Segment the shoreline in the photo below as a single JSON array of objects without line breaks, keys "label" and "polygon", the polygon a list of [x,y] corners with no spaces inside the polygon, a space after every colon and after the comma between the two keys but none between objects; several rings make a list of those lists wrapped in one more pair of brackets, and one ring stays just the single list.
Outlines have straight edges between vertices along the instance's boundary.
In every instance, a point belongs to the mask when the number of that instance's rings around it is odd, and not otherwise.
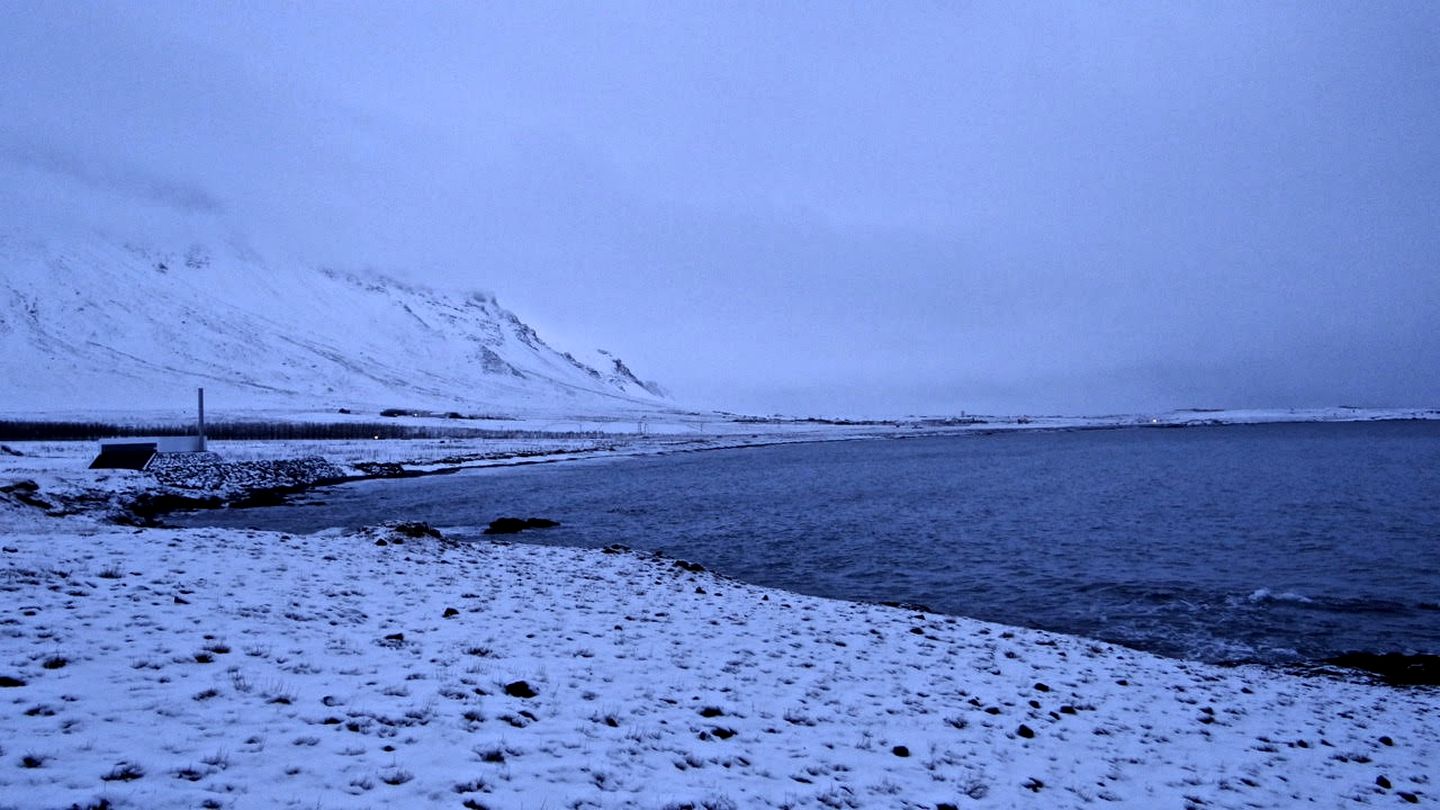
[{"label": "shoreline", "polygon": [[144,474],[85,472],[63,458],[7,457],[4,469],[37,472],[41,500],[68,491],[77,511],[57,517],[0,498],[0,700],[0,807],[294,806],[625,807],[1079,807],[1084,805],[1230,807],[1434,800],[1431,764],[1440,758],[1440,691],[1292,674],[1260,666],[1223,667],[1162,657],[1098,641],[917,610],[808,596],[747,584],[650,552],[451,540],[384,527],[311,534],[208,528],[138,528],[103,522],[106,510],[145,483]]},{"label": "shoreline", "polygon": [[[1004,433],[1251,426],[1258,423],[1239,422],[1220,425],[1161,425],[1141,424],[1063,425],[1029,424],[1005,426],[975,425],[916,433],[903,431],[821,432],[801,434],[692,437],[609,436],[599,446],[552,449],[512,448],[457,456],[453,451],[454,440],[446,440],[452,452],[439,459],[412,456],[403,461],[348,463],[346,474],[276,485],[262,480],[231,488],[222,494],[198,485],[158,486],[158,496],[142,488],[112,501],[111,521],[125,525],[174,529],[163,521],[165,514],[223,509],[249,509],[289,503],[290,498],[344,484],[456,474],[469,471],[548,464],[617,461],[629,458],[843,441],[981,437]],[[1346,651],[1331,658],[1291,661],[1264,661],[1249,659],[1206,661],[1183,657],[1170,659],[1223,667],[1258,666],[1292,675],[1401,687],[1440,685],[1440,655],[1379,649]],[[312,447],[319,444],[374,446],[369,442],[337,441],[294,441],[228,442],[255,450],[297,444]],[[63,515],[92,513],[104,497],[79,485],[79,508],[67,506],[58,511]],[[375,443],[393,448],[427,444],[419,440],[381,440]],[[1429,421],[1415,418],[1371,418],[1345,421],[1380,422]],[[860,604],[898,605],[888,600],[853,600]],[[1261,425],[1296,425],[1317,423],[1268,421]],[[1099,643],[1126,646],[1121,641],[1095,639]],[[1136,647],[1125,647],[1140,652],[1170,656]],[[319,457],[297,461],[330,462]],[[0,457],[0,476],[4,473],[4,457]],[[88,442],[65,442],[73,448]],[[965,614],[936,614],[967,618]]]},{"label": "shoreline", "polygon": [[[374,471],[317,480],[309,483],[257,489],[241,494],[246,503],[194,507],[198,509],[223,508],[257,508],[284,502],[284,498],[327,487],[367,481],[394,480],[453,474],[475,470],[587,461],[616,460],[627,458],[729,450],[754,449],[784,445],[854,441],[901,440],[974,437],[1010,433],[1203,428],[1321,424],[1385,423],[1419,421],[1440,421],[1440,410],[1416,411],[1418,415],[1369,418],[1318,420],[1310,419],[1190,423],[1016,424],[980,424],[932,429],[919,433],[897,429],[887,431],[823,434],[686,437],[671,445],[647,445],[641,440],[628,447],[611,447],[596,451],[559,451],[529,455],[508,455],[478,459],[472,462],[437,466],[427,461],[377,465]],[[277,496],[282,500],[268,501]]]}]

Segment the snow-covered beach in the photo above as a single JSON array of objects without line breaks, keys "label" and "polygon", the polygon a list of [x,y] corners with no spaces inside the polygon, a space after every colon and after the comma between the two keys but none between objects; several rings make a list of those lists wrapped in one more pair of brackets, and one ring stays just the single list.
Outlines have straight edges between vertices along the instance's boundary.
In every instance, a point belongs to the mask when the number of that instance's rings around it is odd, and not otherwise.
[{"label": "snow-covered beach", "polygon": [[1440,2],[1188,3],[583,3],[12,0],[0,37],[0,810],[453,808],[617,810],[1404,807],[1440,801],[1440,234],[1435,225],[1440,173]]},{"label": "snow-covered beach", "polygon": [[[102,522],[99,510],[55,519],[12,498],[5,501],[0,581],[0,699],[0,807],[234,807],[905,807],[984,806],[1269,807],[1428,802],[1440,747],[1440,696],[1432,689],[1403,689],[1172,660],[1082,639],[903,609],[822,599],[759,588],[647,553],[550,548],[386,527],[303,536],[243,530],[130,528]],[[89,486],[119,492],[144,484],[137,473],[87,473],[66,455],[6,457],[6,479],[39,478],[38,499]]]},{"label": "snow-covered beach", "polygon": [[1219,670],[1059,636],[904,610],[766,591],[644,555],[406,537],[390,530],[302,537],[256,532],[71,527],[57,532],[7,534],[4,548],[5,728],[0,804],[16,807],[63,807],[322,806],[646,807],[1076,805],[1270,807],[1425,798],[1440,744],[1435,693],[1290,677],[1259,669]]}]

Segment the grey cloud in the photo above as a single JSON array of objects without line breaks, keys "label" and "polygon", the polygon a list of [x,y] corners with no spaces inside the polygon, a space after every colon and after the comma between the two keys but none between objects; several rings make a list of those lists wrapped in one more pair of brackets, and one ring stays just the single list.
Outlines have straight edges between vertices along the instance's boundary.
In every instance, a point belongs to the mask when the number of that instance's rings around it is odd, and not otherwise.
[{"label": "grey cloud", "polygon": [[[1392,1],[1365,7],[1238,5],[1199,11],[1186,4],[991,6],[697,4],[350,6],[33,3],[0,36],[0,126],[30,169],[10,172],[0,200],[18,211],[29,194],[61,214],[92,196],[134,198],[175,213],[174,232],[213,219],[270,254],[385,271],[434,284],[491,290],[561,346],[606,346],[683,397],[719,407],[812,412],[1116,411],[1193,405],[1440,404],[1440,272],[1440,166],[1439,52],[1440,8]],[[80,207],[147,228],[157,220],[93,201]]]},{"label": "grey cloud", "polygon": [[169,207],[186,214],[222,214],[226,207],[218,198],[200,186],[183,180],[158,176],[137,167],[114,163],[103,163],[39,146],[8,143],[0,143],[0,160],[8,160],[22,167],[33,168],[57,177],[72,180],[97,191],[135,198]]}]

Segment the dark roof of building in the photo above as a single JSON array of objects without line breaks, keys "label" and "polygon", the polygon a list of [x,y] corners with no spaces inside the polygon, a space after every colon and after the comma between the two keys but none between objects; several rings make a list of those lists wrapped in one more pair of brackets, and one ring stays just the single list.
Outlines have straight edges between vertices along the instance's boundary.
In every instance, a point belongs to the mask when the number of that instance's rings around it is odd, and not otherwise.
[{"label": "dark roof of building", "polygon": [[102,443],[100,454],[91,462],[90,469],[123,469],[144,470],[155,456],[157,452],[157,445],[152,442],[136,442],[132,443]]}]

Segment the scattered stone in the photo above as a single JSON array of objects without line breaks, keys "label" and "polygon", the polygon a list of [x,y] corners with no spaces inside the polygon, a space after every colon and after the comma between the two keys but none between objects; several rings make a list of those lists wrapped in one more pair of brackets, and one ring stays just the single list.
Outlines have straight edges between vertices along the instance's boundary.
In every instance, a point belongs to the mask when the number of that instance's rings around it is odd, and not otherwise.
[{"label": "scattered stone", "polygon": [[536,697],[538,693],[532,689],[526,681],[520,680],[505,685],[504,690],[507,695],[513,697],[526,699]]},{"label": "scattered stone", "polygon": [[41,498],[36,494],[39,490],[38,484],[31,480],[21,480],[4,485],[0,485],[0,495],[5,495],[22,504],[46,510],[54,508],[54,505]]},{"label": "scattered stone", "polygon": [[892,748],[892,754],[902,758],[909,757],[911,753],[907,746],[901,745],[897,745]]},{"label": "scattered stone", "polygon": [[706,570],[702,564],[689,562],[684,560],[675,560],[674,566],[691,573],[700,573]]},{"label": "scattered stone", "polygon": [[444,536],[441,532],[424,522],[402,522],[392,525],[392,530],[408,538],[415,539],[426,537],[443,540]]},{"label": "scattered stone", "polygon": [[1381,775],[1376,778],[1375,783],[1378,787],[1387,790],[1391,789],[1392,784],[1386,776]]},{"label": "scattered stone", "polygon": [[1034,684],[1034,690],[1042,693],[1051,691],[1051,688],[1046,684],[1042,682],[1038,682]]},{"label": "scattered stone", "polygon": [[1016,731],[1017,735],[1023,738],[1028,739],[1035,737],[1035,733],[1031,728],[1024,724],[1020,724]]},{"label": "scattered stone", "polygon": [[1033,777],[1024,782],[1022,786],[1025,788],[1037,793],[1043,788],[1045,787],[1045,782]]},{"label": "scattered stone", "polygon": [[342,480],[347,476],[345,471],[323,457],[311,456],[289,459],[225,462],[216,453],[161,453],[156,456],[147,469],[161,484],[172,487],[224,494],[232,499],[231,505],[262,505],[320,484]]},{"label": "scattered stone", "polygon": [[384,637],[386,641],[394,641],[401,642],[405,641],[405,634],[398,632],[397,633],[389,634]]},{"label": "scattered stone", "polygon": [[20,457],[24,455],[24,453],[5,445],[0,445],[0,453],[5,453],[3,454]]},{"label": "scattered stone", "polygon": [[1392,738],[1388,736],[1381,736],[1378,740],[1382,745],[1389,746],[1393,746],[1394,742]]},{"label": "scattered stone", "polygon": [[443,618],[451,618],[460,614],[460,611],[452,607],[447,607],[443,613]]},{"label": "scattered stone", "polygon": [[25,686],[26,681],[9,676],[0,676],[0,688],[13,688]]},{"label": "scattered stone", "polygon": [[721,708],[713,706],[706,706],[699,711],[700,715],[705,718],[712,718],[722,716],[726,713]]},{"label": "scattered stone", "polygon": [[389,542],[382,538],[376,540],[375,543],[376,546],[389,546]]},{"label": "scattered stone", "polygon": [[1404,791],[1398,791],[1397,794],[1402,800],[1412,804],[1419,804],[1419,797],[1415,793]]},{"label": "scattered stone", "polygon": [[187,605],[191,603],[178,595],[173,597],[173,603],[177,605]]}]

